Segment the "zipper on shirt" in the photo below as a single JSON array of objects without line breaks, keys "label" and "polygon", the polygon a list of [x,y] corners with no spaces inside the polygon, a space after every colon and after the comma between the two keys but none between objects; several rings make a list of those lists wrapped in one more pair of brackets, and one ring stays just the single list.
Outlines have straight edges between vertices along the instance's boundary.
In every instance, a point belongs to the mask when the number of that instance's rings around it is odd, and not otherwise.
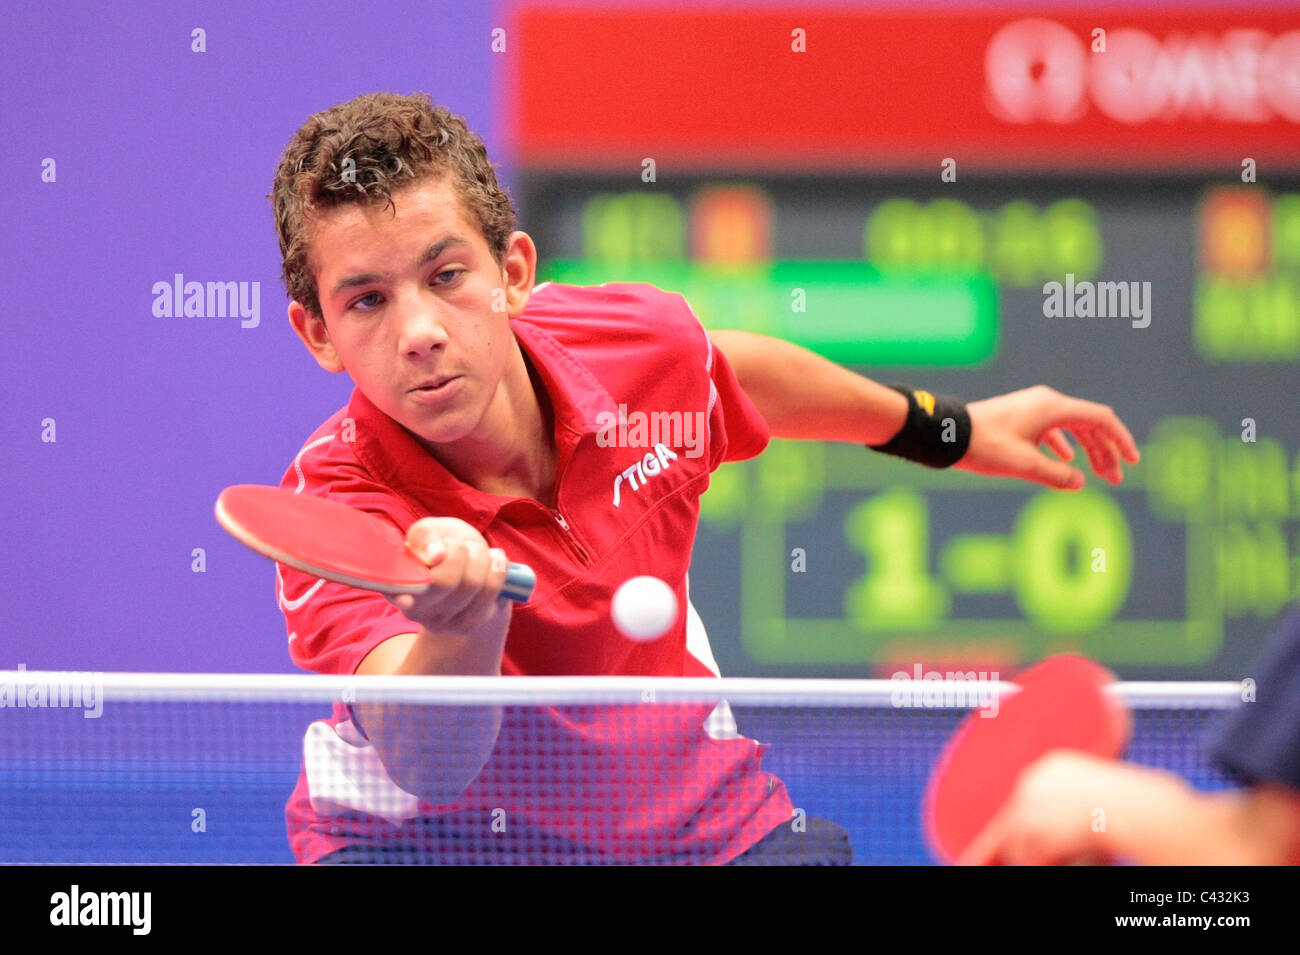
[{"label": "zipper on shirt", "polygon": [[551,509],[551,513],[564,533],[563,535],[570,545],[582,563],[590,565],[591,560],[588,554],[578,541],[570,525],[558,509]]},{"label": "zipper on shirt", "polygon": [[[547,509],[563,532],[562,536],[569,544],[571,550],[581,563],[589,566],[593,563],[589,555],[578,540],[571,526],[558,507]],[[567,471],[569,462],[576,451],[577,444],[570,450],[568,455],[561,454],[557,469],[554,488],[555,498],[558,504],[559,492],[565,472]],[[578,443],[582,441],[579,436]]]}]

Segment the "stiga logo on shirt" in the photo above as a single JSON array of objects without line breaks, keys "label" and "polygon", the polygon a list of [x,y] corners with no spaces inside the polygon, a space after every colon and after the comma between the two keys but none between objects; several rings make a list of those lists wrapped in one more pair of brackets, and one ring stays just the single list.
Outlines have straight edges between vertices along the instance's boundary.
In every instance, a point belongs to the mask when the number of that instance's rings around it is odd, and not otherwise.
[{"label": "stiga logo on shirt", "polygon": [[668,469],[672,461],[677,459],[678,455],[661,442],[654,446],[653,452],[649,452],[640,460],[617,475],[614,480],[613,495],[613,505],[619,508],[621,486],[625,480],[632,491],[639,490],[650,478]]}]

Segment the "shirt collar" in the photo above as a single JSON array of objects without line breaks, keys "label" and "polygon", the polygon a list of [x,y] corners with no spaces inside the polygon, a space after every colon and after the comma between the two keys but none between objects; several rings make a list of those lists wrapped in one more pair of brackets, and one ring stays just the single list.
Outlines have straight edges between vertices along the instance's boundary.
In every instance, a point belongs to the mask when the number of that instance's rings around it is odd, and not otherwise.
[{"label": "shirt collar", "polygon": [[[502,506],[516,499],[486,493],[461,482],[424,449],[407,430],[375,406],[358,388],[353,389],[347,412],[356,424],[355,452],[359,461],[388,487],[434,514],[461,518],[480,529],[490,524]],[[540,376],[552,404],[557,450],[562,463],[583,436],[598,432],[601,413],[616,414],[615,402],[589,369],[542,328],[521,317],[510,322],[514,335]]]}]

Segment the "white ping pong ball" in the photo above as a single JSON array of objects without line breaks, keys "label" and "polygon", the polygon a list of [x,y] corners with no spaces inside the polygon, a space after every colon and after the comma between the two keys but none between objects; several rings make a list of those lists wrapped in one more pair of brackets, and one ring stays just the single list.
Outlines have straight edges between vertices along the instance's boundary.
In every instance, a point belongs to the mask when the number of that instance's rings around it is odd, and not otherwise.
[{"label": "white ping pong ball", "polygon": [[646,642],[660,638],[670,629],[677,620],[678,610],[676,595],[670,586],[661,579],[651,576],[638,576],[629,579],[620,586],[613,597],[611,612],[615,626],[629,641]]}]

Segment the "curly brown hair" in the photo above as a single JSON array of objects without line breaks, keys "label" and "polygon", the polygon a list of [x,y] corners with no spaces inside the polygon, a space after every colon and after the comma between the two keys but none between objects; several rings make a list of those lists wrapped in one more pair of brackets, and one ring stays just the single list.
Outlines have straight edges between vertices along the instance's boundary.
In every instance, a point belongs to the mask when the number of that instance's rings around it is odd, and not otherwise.
[{"label": "curly brown hair", "polygon": [[392,197],[394,189],[449,173],[457,193],[471,218],[477,221],[496,262],[502,265],[510,234],[515,230],[516,210],[506,190],[500,185],[481,138],[468,128],[463,118],[433,103],[429,94],[418,92],[408,96],[379,92],[366,94],[312,115],[288,142],[277,168],[271,198],[282,258],[282,276],[288,295],[315,315],[322,316],[316,280],[316,270],[310,258],[311,227],[322,211],[350,203],[377,205],[382,198],[396,212]]}]

